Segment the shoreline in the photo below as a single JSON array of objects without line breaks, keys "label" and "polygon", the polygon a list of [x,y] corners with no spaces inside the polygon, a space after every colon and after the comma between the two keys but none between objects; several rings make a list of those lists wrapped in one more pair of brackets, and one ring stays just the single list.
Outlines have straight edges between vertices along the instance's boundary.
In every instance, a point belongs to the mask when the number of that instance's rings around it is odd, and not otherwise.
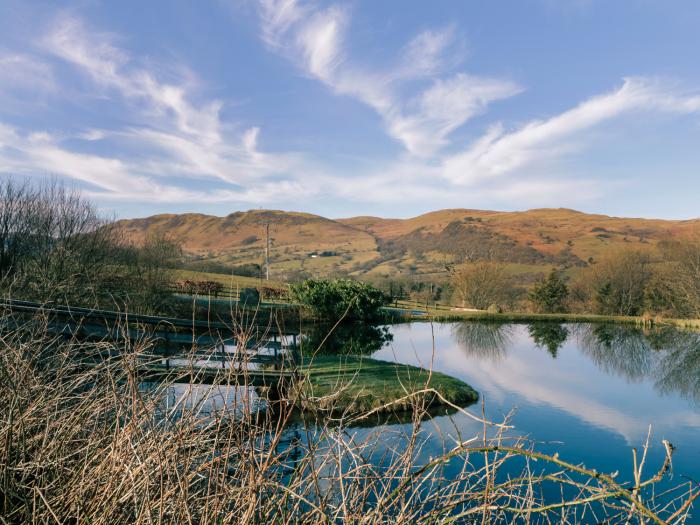
[{"label": "shoreline", "polygon": [[428,309],[422,314],[410,313],[404,315],[402,320],[392,324],[401,324],[405,322],[445,322],[476,321],[506,323],[548,322],[571,323],[604,323],[634,325],[642,327],[665,326],[672,326],[678,328],[700,330],[700,319],[678,319],[657,317],[635,316],[623,316],[577,313],[540,313],[518,312],[491,313],[484,311],[459,311],[449,312]]}]

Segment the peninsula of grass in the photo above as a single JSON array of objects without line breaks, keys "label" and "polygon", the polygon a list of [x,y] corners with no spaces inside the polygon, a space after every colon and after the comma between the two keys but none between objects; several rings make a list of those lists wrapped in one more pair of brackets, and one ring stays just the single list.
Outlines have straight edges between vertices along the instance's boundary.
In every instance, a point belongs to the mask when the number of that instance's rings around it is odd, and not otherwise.
[{"label": "peninsula of grass", "polygon": [[463,407],[473,403],[478,399],[478,394],[472,387],[460,380],[444,374],[409,365],[377,360],[364,357],[337,355],[304,357],[300,370],[305,377],[299,399],[300,407],[305,410],[317,410],[336,413],[344,412],[361,413],[372,410],[387,413],[410,409],[418,397],[410,395],[429,389],[439,392],[440,397],[431,392],[419,393],[426,406],[438,406],[444,403],[443,399],[454,405]]}]

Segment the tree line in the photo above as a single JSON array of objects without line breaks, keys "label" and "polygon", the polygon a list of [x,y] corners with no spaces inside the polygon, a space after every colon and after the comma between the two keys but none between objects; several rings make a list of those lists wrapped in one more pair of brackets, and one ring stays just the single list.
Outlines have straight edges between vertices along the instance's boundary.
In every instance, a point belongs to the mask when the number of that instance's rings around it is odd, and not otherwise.
[{"label": "tree line", "polygon": [[507,305],[515,309],[525,309],[546,313],[571,312],[610,315],[637,316],[646,314],[678,318],[700,318],[700,236],[666,240],[658,243],[656,251],[632,249],[620,249],[580,270],[571,278],[554,268],[550,273],[533,284],[527,291],[517,286],[504,265],[493,261],[479,261],[467,264],[453,274],[453,303],[484,310],[493,305]]}]

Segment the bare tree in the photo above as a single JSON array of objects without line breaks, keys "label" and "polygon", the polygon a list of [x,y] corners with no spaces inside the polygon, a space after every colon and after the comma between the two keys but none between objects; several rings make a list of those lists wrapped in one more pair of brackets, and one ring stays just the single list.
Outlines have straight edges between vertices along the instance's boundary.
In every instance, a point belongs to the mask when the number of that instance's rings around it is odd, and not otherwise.
[{"label": "bare tree", "polygon": [[463,305],[479,309],[485,309],[494,304],[498,305],[508,301],[511,297],[512,285],[511,280],[507,274],[503,265],[499,263],[488,261],[478,261],[466,265],[454,273],[453,283],[456,299]]},{"label": "bare tree", "polygon": [[10,277],[19,270],[22,259],[27,256],[31,249],[31,244],[33,221],[37,206],[37,194],[26,182],[18,183],[9,178],[0,182],[0,276],[4,279]]},{"label": "bare tree", "polygon": [[673,300],[672,306],[678,316],[700,317],[700,234],[689,237],[660,243],[660,248],[665,259],[672,264],[666,273],[665,286]]},{"label": "bare tree", "polygon": [[104,285],[114,263],[115,253],[121,241],[118,233],[90,202],[84,199],[79,192],[69,189],[55,181],[39,185],[8,178],[0,182],[0,276],[6,293],[48,301],[96,302],[98,294],[104,290]]},{"label": "bare tree", "polygon": [[621,250],[607,256],[595,265],[588,268],[582,276],[590,291],[590,296],[594,301],[594,307],[598,313],[613,315],[638,315],[643,312],[645,305],[645,291],[652,277],[652,262],[648,253],[636,250]]},{"label": "bare tree", "polygon": [[[168,236],[164,234],[155,234],[147,237],[142,245],[138,246],[129,243],[123,250],[119,262],[123,274],[121,291],[124,300],[130,304],[132,308],[144,313],[161,313],[166,311],[171,298],[173,285],[171,269],[182,254],[180,245]],[[197,283],[192,283],[195,289]]]}]

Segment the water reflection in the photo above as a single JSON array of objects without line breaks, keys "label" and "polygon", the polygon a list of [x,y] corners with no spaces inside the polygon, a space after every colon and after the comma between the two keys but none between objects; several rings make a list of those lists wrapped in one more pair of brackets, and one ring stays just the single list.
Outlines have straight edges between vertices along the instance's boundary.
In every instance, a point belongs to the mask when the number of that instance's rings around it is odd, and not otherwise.
[{"label": "water reflection", "polygon": [[545,322],[536,322],[528,325],[528,330],[529,334],[536,346],[546,349],[550,354],[555,359],[559,350],[567,340],[569,336],[569,332],[568,328],[559,323]]},{"label": "water reflection", "polygon": [[158,421],[171,423],[189,417],[205,422],[221,418],[238,418],[267,408],[267,403],[264,398],[260,397],[253,387],[220,384],[216,385],[184,383],[143,382],[139,384],[139,391],[147,394],[157,400],[155,416]]},{"label": "water reflection", "polygon": [[454,324],[452,332],[453,336],[460,345],[463,350],[470,356],[498,361],[506,357],[512,341],[512,325],[495,323],[469,322]]},{"label": "water reflection", "polygon": [[[630,326],[597,324],[565,325],[547,322],[528,323],[527,330],[529,337],[536,347],[546,349],[555,359],[563,346],[572,339],[581,352],[602,371],[608,374],[622,377],[631,382],[652,381],[655,388],[661,394],[676,393],[693,402],[700,403],[700,334],[666,327],[650,330],[645,330]],[[468,356],[495,362],[505,359],[512,347],[514,325],[470,322],[457,324],[452,327],[452,335],[461,348]]]},{"label": "water reflection", "polygon": [[[691,401],[700,402],[700,334],[666,327],[650,330],[644,330],[632,326],[597,324],[575,324],[567,325],[549,322],[535,322],[527,325],[527,333],[534,346],[544,349],[555,359],[566,342],[573,342],[580,350],[600,370],[608,374],[622,377],[631,382],[652,381],[656,390],[663,394],[676,393]],[[496,363],[506,359],[514,346],[514,325],[490,323],[466,322],[452,325],[452,336],[459,346],[468,356]]]},{"label": "water reflection", "polygon": [[619,326],[599,325],[579,328],[581,348],[599,367],[607,372],[623,376],[632,381],[647,379],[653,380],[656,389],[663,394],[677,393],[687,399],[697,403],[700,399],[700,334],[665,328],[644,331],[636,328]]},{"label": "water reflection", "polygon": [[656,379],[656,384],[659,390],[664,393],[677,392],[685,398],[700,403],[700,336],[693,334],[678,338],[673,347],[667,350],[659,363]]},{"label": "water reflection", "polygon": [[359,323],[346,323],[335,326],[323,324],[305,326],[302,331],[302,347],[305,353],[317,353],[321,355],[369,355],[379,350],[392,341],[393,337],[388,326],[375,326]]},{"label": "water reflection", "polygon": [[581,350],[586,355],[602,370],[610,374],[620,375],[631,381],[637,381],[649,377],[655,367],[658,356],[642,330],[635,327],[615,325],[579,325],[576,331]]}]

